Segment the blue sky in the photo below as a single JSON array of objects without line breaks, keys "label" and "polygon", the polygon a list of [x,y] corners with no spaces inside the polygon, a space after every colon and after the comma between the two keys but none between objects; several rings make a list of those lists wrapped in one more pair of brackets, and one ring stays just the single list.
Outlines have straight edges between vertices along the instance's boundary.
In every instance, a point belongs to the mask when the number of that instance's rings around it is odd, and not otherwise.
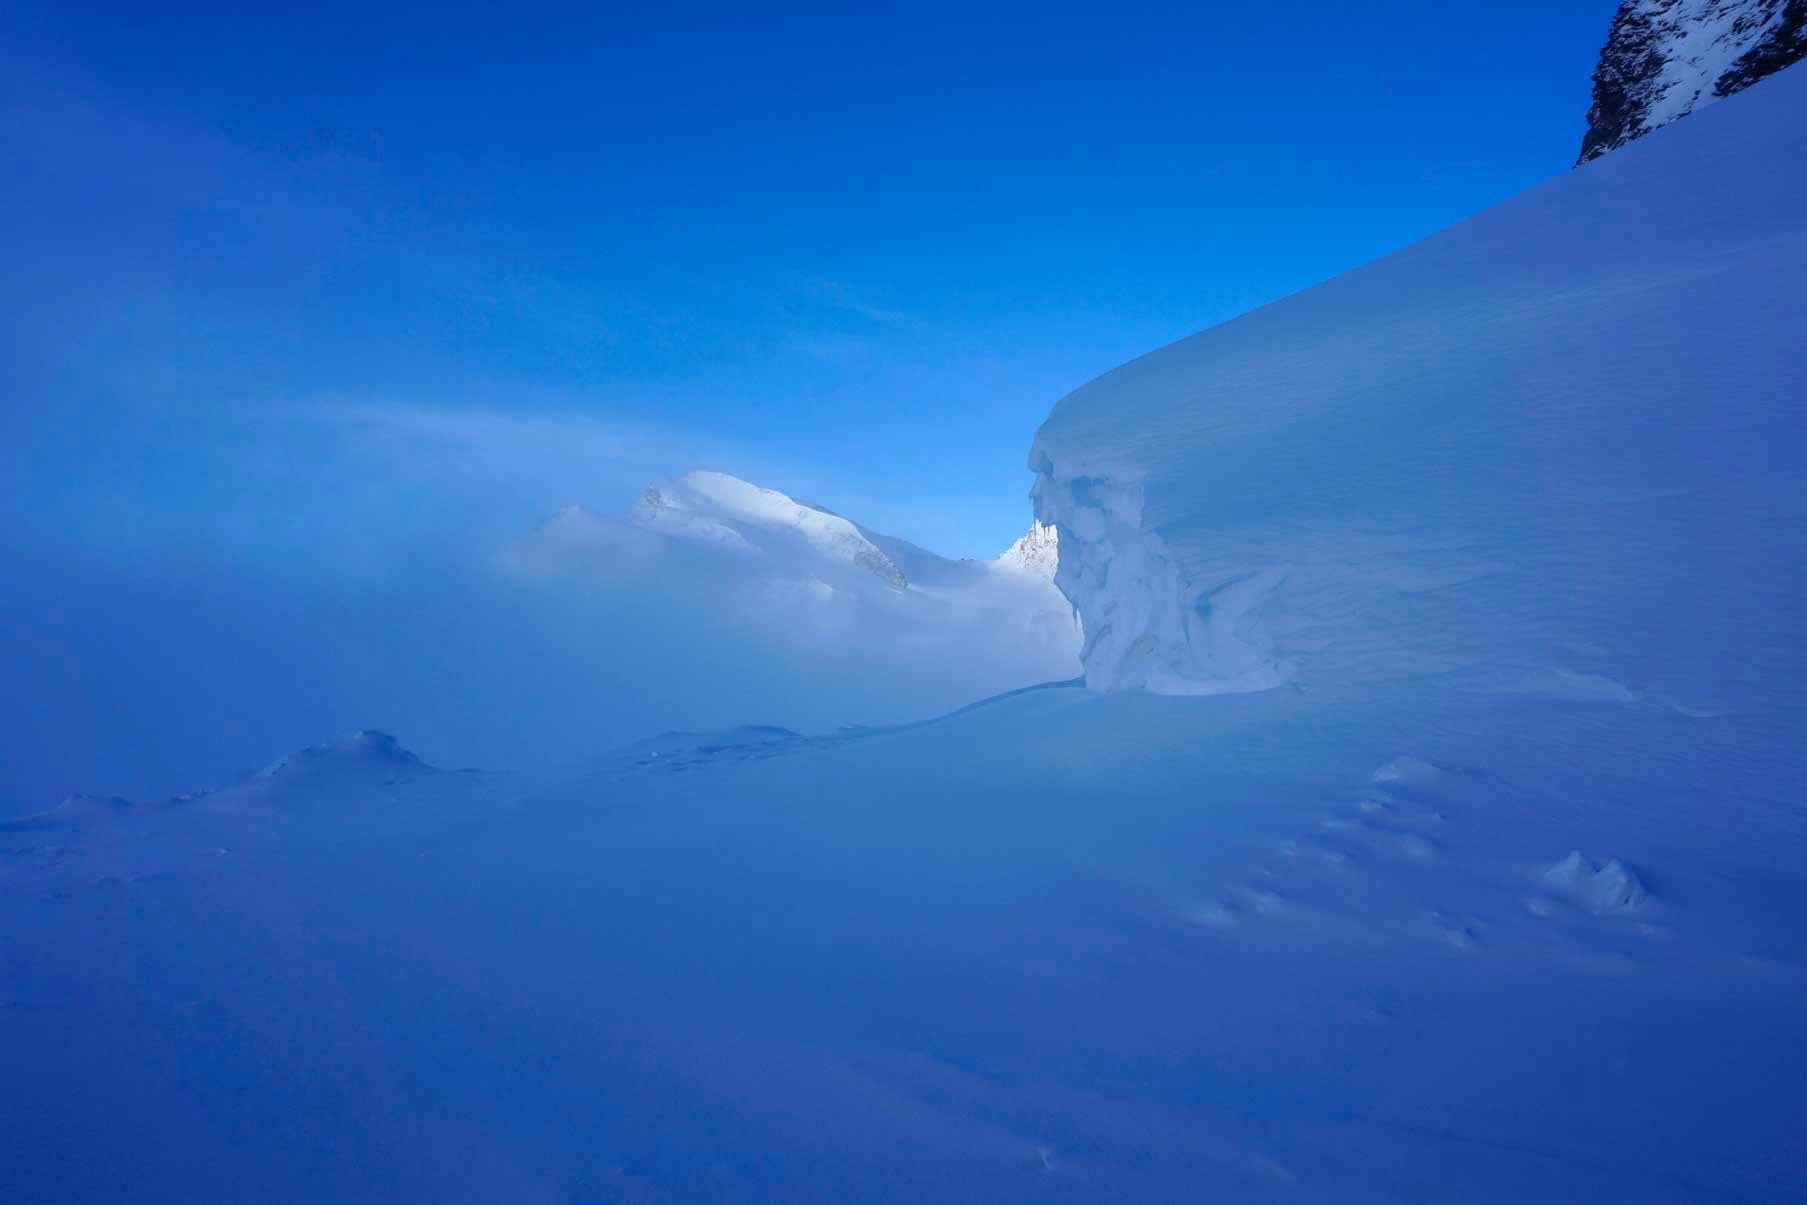
[{"label": "blue sky", "polygon": [[625,507],[644,478],[705,466],[752,477],[952,555],[991,555],[1025,525],[1028,439],[1055,398],[1123,360],[1349,268],[1567,169],[1584,124],[1589,74],[1612,3],[1473,6],[1303,2],[1285,6],[966,6],[606,7],[24,5],[0,49],[0,136],[13,169],[0,187],[1,360],[11,396],[0,425],[11,500],[45,541],[87,540],[129,557],[170,538],[217,551],[341,547],[442,521],[504,523],[573,498],[606,511]]}]

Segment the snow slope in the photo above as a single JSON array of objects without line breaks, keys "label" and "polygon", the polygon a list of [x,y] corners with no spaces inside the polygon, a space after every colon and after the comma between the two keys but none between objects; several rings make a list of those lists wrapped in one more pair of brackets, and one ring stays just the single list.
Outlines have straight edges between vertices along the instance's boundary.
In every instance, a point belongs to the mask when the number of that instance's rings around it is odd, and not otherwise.
[{"label": "snow slope", "polygon": [[587,774],[536,783],[443,771],[396,780],[387,759],[335,758],[342,774],[258,808],[188,805],[63,831],[0,831],[1,1194],[30,1202],[401,1201],[1337,1202],[1602,1200],[1786,1202],[1807,1191],[1798,1151],[1807,1060],[1807,895],[1800,796],[1766,800],[1700,750],[1699,720],[1589,701],[1277,692],[1188,698],[1063,688],[1024,691],[925,725],[812,737],[773,728],[667,735],[603,756]]},{"label": "snow slope", "polygon": [[1807,55],[1807,0],[1626,0],[1617,11],[1593,78],[1593,100],[1578,162],[1583,164],[1728,95],[1734,94]]},{"label": "snow slope", "polygon": [[1198,693],[1394,683],[1667,707],[1687,716],[1800,714],[1807,663],[1799,600],[1807,586],[1799,535],[1806,528],[1803,319],[1807,304],[1807,128],[1807,72],[1793,69],[1676,127],[1364,268],[1121,366],[1058,402],[1033,443],[1038,516],[1061,530],[1059,582],[1084,619],[1086,677],[1093,686]]}]

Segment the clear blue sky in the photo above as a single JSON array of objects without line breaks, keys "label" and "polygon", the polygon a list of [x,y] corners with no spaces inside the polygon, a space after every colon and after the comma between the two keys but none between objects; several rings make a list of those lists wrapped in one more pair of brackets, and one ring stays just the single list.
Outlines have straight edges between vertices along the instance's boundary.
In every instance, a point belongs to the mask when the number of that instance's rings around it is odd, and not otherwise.
[{"label": "clear blue sky", "polygon": [[1027,523],[1025,455],[1032,432],[1056,397],[1121,361],[1392,250],[1568,168],[1584,125],[1589,73],[1615,6],[1611,2],[1064,5],[753,6],[71,5],[13,4],[0,50],[0,263],[0,378],[6,384],[0,490],[51,538],[173,532],[195,539],[309,538],[314,522],[366,528],[455,494],[471,512],[545,508],[572,496],[605,510],[626,505],[643,476],[700,466],[735,471],[951,554],[990,555]]}]

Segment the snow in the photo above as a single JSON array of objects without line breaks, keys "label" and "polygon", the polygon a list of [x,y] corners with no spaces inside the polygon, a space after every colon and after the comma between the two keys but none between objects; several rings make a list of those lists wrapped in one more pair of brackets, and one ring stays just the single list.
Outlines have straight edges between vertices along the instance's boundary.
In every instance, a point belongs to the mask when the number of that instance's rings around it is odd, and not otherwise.
[{"label": "snow", "polygon": [[854,566],[901,590],[909,585],[901,570],[852,523],[834,514],[797,502],[777,491],[758,487],[725,474],[697,471],[677,480],[648,487],[634,513],[635,520],[651,528],[685,538],[716,542],[735,548],[751,550],[760,541],[759,536],[799,537],[815,552],[833,562]]},{"label": "snow", "polygon": [[12,831],[19,832],[79,825],[122,815],[134,807],[133,801],[118,796],[100,797],[78,794],[67,797],[52,808],[40,813],[7,820],[0,820],[0,831]]},{"label": "snow", "polygon": [[1798,0],[1625,0],[1618,9],[1593,76],[1592,101],[1578,162],[1585,164],[1724,97],[1734,95],[1800,60],[1807,51],[1807,8]]},{"label": "snow", "polygon": [[[541,777],[435,770],[380,732],[307,749],[219,790],[151,805],[79,804],[59,823],[0,826],[0,1197],[23,1201],[889,1201],[1001,1202],[1796,1201],[1806,1198],[1807,780],[1799,324],[1807,246],[1798,70],[1372,267],[1130,364],[1061,401],[1036,439],[1037,511],[1058,530],[1057,580],[1084,616],[1086,680],[1017,690],[926,722],[815,734],[767,724],[659,735]],[[701,551],[705,585],[819,581],[846,607],[957,607],[964,591],[1050,589],[1020,564],[950,562],[756,487],[711,480],[661,491],[644,538]],[[545,557],[657,555],[603,524],[564,514]]]},{"label": "snow", "polygon": [[1033,444],[1038,518],[1060,529],[1059,583],[1084,620],[1086,676],[1093,686],[1198,693],[1407,681],[1608,701],[1675,699],[1717,713],[1799,707],[1807,667],[1791,616],[1807,582],[1797,545],[1807,509],[1797,478],[1807,366],[1798,335],[1807,235],[1798,200],[1807,184],[1806,74],[1792,69],[1674,128],[1362,269],[1131,362],[1059,401]]},{"label": "snow", "polygon": [[1564,897],[1598,915],[1633,913],[1645,907],[1649,895],[1642,883],[1632,871],[1615,858],[1599,866],[1576,850],[1540,875],[1543,886],[1552,893]]},{"label": "snow", "polygon": [[[0,964],[3,1178],[15,1200],[510,1200],[1263,1201],[1799,1199],[1797,1083],[1807,1068],[1799,803],[1761,806],[1717,766],[1697,758],[1589,762],[1657,725],[1672,748],[1692,740],[1686,718],[1577,701],[1467,696],[1350,701],[1291,690],[1187,699],[1066,687],[1021,692],[928,724],[815,736],[759,727],[654,738],[546,780],[432,772],[392,783],[386,765],[264,808],[166,807],[131,829],[0,833],[0,901],[10,925]],[[1620,908],[1609,863],[1552,881],[1545,873],[1564,849],[1603,850],[1664,885],[1662,903]]]},{"label": "snow", "polygon": [[825,671],[870,678],[874,695],[902,675],[931,676],[964,689],[930,691],[942,709],[972,697],[1077,675],[1080,632],[1071,604],[1052,583],[1058,549],[1054,529],[1038,524],[993,561],[953,560],[820,508],[721,473],[694,472],[649,486],[624,524],[571,505],[564,508],[495,558],[503,575],[589,596],[629,584],[638,595],[684,601],[705,614],[715,612],[795,666],[801,653],[856,661]]}]

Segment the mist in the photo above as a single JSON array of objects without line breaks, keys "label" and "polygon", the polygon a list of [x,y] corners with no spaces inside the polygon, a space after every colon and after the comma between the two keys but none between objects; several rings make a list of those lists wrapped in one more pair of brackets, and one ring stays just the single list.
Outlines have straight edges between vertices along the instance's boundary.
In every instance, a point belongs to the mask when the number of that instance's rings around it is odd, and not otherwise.
[{"label": "mist", "polygon": [[[214,517],[167,507],[129,523],[15,530],[0,548],[0,574],[14,585],[0,597],[0,631],[11,682],[0,716],[10,736],[0,754],[10,813],[34,811],[74,792],[148,798],[217,786],[300,747],[365,727],[391,731],[431,763],[529,770],[579,765],[622,744],[664,731],[768,723],[813,732],[926,718],[994,693],[1076,672],[1076,663],[1049,655],[1006,609],[910,608],[844,590],[822,598],[781,565],[739,561],[659,537],[601,509],[576,542],[548,528],[561,481],[533,487],[489,465],[479,473],[453,449],[408,442],[404,465],[343,448],[318,463],[319,491],[276,491]],[[598,472],[599,508],[614,508],[629,493],[619,465]],[[354,469],[361,490],[330,488]],[[299,533],[293,511],[306,510],[311,536]]]}]

